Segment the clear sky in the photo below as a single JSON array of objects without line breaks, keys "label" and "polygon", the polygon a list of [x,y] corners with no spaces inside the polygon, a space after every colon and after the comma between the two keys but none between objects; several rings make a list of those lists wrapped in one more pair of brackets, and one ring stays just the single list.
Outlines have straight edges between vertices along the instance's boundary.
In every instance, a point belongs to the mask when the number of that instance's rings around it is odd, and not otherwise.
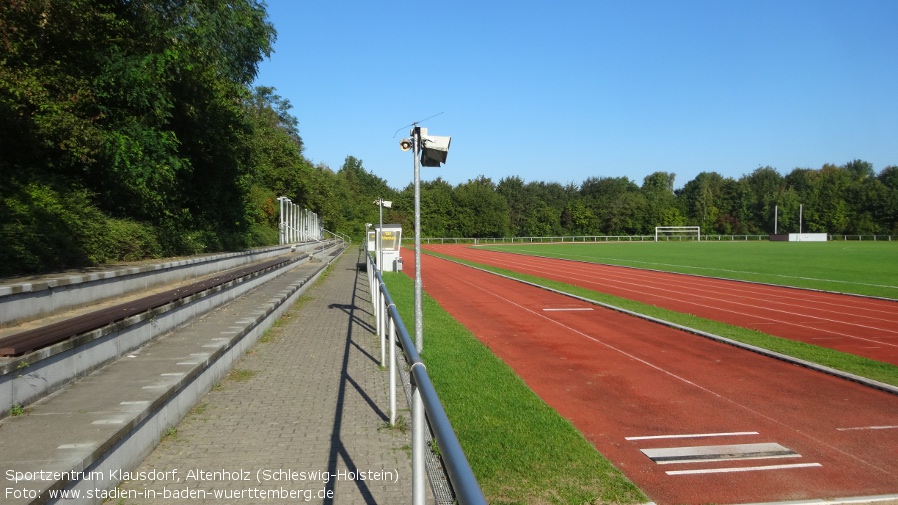
[{"label": "clear sky", "polygon": [[795,0],[535,1],[459,0],[436,2],[266,0],[269,17],[278,33],[274,54],[261,64],[255,85],[271,86],[292,104],[309,160],[339,170],[348,154],[360,159],[366,169],[400,190],[413,180],[413,155],[398,149],[411,123],[441,114],[421,123],[431,134],[453,137],[445,166],[421,169],[423,181],[440,177],[455,185],[483,175],[497,182],[514,174],[525,180],[579,184],[589,177],[627,177],[638,184],[653,171],[675,172],[678,188],[705,170],[736,178],[768,164],[786,176],[793,168],[819,168],[825,163],[843,164],[856,158],[871,162],[877,173],[898,160],[898,0]]}]

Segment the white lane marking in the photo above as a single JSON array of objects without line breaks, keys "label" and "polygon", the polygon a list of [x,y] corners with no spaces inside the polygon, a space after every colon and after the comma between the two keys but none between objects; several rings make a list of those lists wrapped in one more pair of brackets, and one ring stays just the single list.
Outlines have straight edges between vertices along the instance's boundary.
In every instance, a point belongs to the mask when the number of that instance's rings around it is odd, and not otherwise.
[{"label": "white lane marking", "polygon": [[755,444],[743,444],[665,448],[642,449],[641,452],[658,464],[687,463],[718,461],[726,461],[752,459],[769,459],[802,457],[799,454],[777,443],[759,443]]},{"label": "white lane marking", "polygon": [[102,420],[97,420],[92,422],[93,425],[105,425],[124,424],[125,420],[121,419],[100,419]]},{"label": "white lane marking", "polygon": [[802,463],[798,464],[775,465],[748,467],[735,467],[729,468],[707,469],[684,470],[670,471],[664,472],[669,475],[684,475],[699,474],[722,473],[740,472],[789,469],[819,467],[823,466],[818,463]]},{"label": "white lane marking", "polygon": [[853,427],[837,428],[837,431],[843,431],[866,430],[875,430],[894,429],[898,429],[898,425],[886,425],[882,426],[873,426],[857,427]]},{"label": "white lane marking", "polygon": [[541,310],[549,312],[560,311],[592,311],[595,309],[591,308],[585,307],[582,307],[578,308],[544,308]]},{"label": "white lane marking", "polygon": [[744,432],[714,433],[690,434],[675,434],[669,435],[647,436],[627,437],[624,439],[630,441],[639,440],[670,439],[687,438],[695,438],[716,437],[750,435],[757,435],[760,433],[753,431],[748,431]]}]

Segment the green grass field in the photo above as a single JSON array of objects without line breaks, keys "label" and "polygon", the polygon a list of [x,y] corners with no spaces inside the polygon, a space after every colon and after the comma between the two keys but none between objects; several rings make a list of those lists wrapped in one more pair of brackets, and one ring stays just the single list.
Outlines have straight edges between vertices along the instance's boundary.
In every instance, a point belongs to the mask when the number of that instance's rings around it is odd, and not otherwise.
[{"label": "green grass field", "polygon": [[898,299],[898,241],[888,242],[722,242],[704,241],[700,242],[648,242],[500,245],[486,247],[490,249],[601,263],[759,282]]},{"label": "green grass field", "polygon": [[[424,351],[422,355],[437,392],[488,502],[495,505],[530,504],[624,504],[645,503],[647,499],[640,490],[612,465],[567,421],[544,402],[503,362],[433,300],[425,295],[423,302],[424,328]],[[413,320],[413,281],[403,274],[385,273],[385,281],[403,320],[410,324]]]}]

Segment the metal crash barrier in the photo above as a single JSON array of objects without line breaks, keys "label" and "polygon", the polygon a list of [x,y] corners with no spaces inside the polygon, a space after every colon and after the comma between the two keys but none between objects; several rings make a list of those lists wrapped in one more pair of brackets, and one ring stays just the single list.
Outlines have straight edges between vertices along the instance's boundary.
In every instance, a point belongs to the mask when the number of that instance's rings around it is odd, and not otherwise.
[{"label": "metal crash barrier", "polygon": [[[486,501],[430,379],[425,367],[389,293],[370,252],[366,256],[369,285],[375,312],[377,332],[381,340],[381,366],[389,366],[390,400],[390,425],[395,426],[396,418],[397,359],[395,354],[396,344],[400,346],[406,359],[412,384],[410,403],[412,422],[412,504],[419,505],[425,504],[425,452],[429,449],[425,442],[428,426],[436,440],[444,467],[456,502],[461,505],[486,505]],[[389,362],[385,359],[389,347]]]}]

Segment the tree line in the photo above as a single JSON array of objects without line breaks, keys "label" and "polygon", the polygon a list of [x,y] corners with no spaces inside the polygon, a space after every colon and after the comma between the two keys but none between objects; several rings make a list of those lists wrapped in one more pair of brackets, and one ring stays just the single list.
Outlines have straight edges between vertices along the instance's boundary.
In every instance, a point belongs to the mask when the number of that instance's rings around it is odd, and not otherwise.
[{"label": "tree line", "polygon": [[[348,155],[339,170],[307,160],[292,105],[271,87],[253,86],[259,62],[270,54],[277,35],[260,0],[6,0],[0,4],[0,276],[82,267],[102,263],[237,249],[278,243],[278,196],[285,196],[318,214],[327,229],[361,238],[366,224],[377,220],[376,198],[394,200],[394,209],[385,209],[385,219],[413,228],[413,186],[397,189],[364,168],[362,160]],[[856,160],[841,166],[827,165],[819,169],[796,169],[784,176],[766,166],[736,180],[707,171],[675,191],[673,173],[655,172],[638,184],[625,177],[592,177],[580,183],[528,182],[512,175],[495,182],[485,175],[454,186],[440,179],[422,182],[422,233],[426,236],[480,237],[647,234],[657,225],[700,225],[708,233],[767,233],[773,230],[773,207],[779,206],[781,231],[797,231],[798,204],[804,204],[803,230],[835,233],[898,234],[898,168],[890,165],[877,174],[869,163]]]},{"label": "tree line", "polygon": [[[421,205],[422,235],[426,237],[525,237],[607,235],[652,235],[656,226],[701,226],[704,234],[771,234],[776,229],[781,233],[804,231],[837,234],[898,234],[898,166],[888,166],[877,174],[870,163],[856,159],[840,166],[827,164],[818,169],[796,168],[784,176],[768,165],[736,179],[711,172],[702,172],[678,189],[674,189],[675,173],[659,171],[646,176],[640,185],[626,177],[591,177],[579,184],[533,181],[528,183],[518,176],[503,177],[497,183],[485,175],[454,186],[439,178],[421,183]],[[410,183],[404,190],[384,193],[384,198],[396,200],[392,209],[385,211],[385,217],[412,230],[414,188]],[[376,190],[385,187],[381,180],[367,194],[377,199]],[[367,211],[365,218],[370,219],[377,214]],[[352,226],[363,226],[358,219]]]}]

